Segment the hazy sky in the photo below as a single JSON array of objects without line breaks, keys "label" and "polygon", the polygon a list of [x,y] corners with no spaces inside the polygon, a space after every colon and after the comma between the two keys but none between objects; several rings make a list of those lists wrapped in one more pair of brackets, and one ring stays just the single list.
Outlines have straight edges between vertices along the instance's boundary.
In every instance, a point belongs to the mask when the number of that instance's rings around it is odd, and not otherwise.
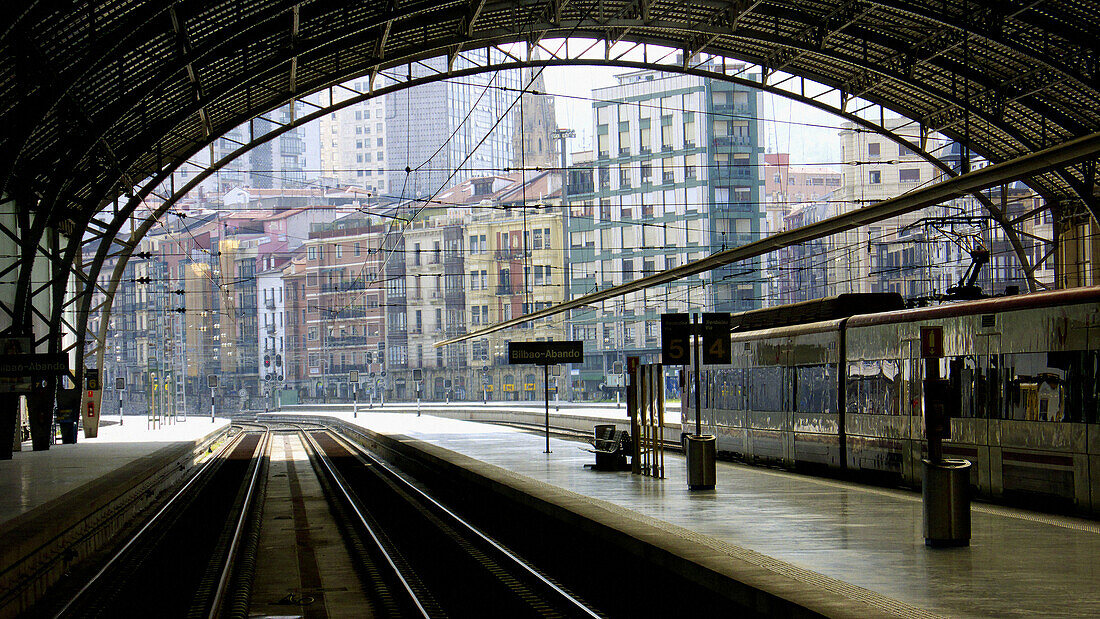
[{"label": "hazy sky", "polygon": [[[767,152],[790,152],[793,165],[838,165],[840,161],[840,146],[837,127],[841,121],[831,114],[775,96],[764,95],[761,106],[762,128]],[[576,129],[578,138],[571,143],[571,151],[591,149],[593,124],[591,112],[591,92],[593,88],[615,85],[615,75],[629,70],[603,67],[547,67],[543,73],[548,91],[558,96],[555,103],[559,126]]]}]

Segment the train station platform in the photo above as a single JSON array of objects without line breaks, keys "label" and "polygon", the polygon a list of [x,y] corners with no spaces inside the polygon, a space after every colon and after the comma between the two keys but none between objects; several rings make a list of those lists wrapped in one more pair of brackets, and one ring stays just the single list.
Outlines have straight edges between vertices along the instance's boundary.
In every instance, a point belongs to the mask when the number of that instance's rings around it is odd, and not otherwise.
[{"label": "train station platform", "polygon": [[683,457],[667,452],[665,480],[617,472],[597,472],[584,467],[594,459],[578,442],[551,437],[551,454],[544,454],[544,437],[510,428],[422,414],[370,412],[352,419],[350,414],[320,411],[401,444],[444,454],[455,462],[562,504],[571,504],[623,530],[632,531],[719,572],[828,616],[1058,616],[1100,616],[1100,523],[980,503],[972,504],[972,538],[970,547],[935,549],[923,545],[921,494],[726,462],[718,463],[718,484],[713,491],[688,491]]},{"label": "train station platform", "polygon": [[121,426],[116,418],[101,424],[98,437],[89,440],[81,434],[76,444],[55,444],[45,451],[31,451],[29,442],[9,460],[0,460],[0,617],[16,614],[65,572],[68,567],[122,531],[129,520],[176,483],[226,431],[230,422],[224,419],[194,418],[150,429],[144,416],[127,417]]}]

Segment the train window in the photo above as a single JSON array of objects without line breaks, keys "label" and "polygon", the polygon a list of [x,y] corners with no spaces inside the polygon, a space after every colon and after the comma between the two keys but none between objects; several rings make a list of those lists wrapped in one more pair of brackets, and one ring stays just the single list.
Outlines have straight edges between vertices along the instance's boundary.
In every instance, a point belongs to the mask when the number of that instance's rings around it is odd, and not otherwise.
[{"label": "train window", "polygon": [[837,379],[835,365],[827,365],[802,366],[795,368],[795,381],[796,411],[811,413],[836,413]]},{"label": "train window", "polygon": [[983,418],[997,418],[1001,417],[1003,381],[1000,357],[999,355],[986,355],[979,358],[978,372],[975,378],[975,407],[977,416]]},{"label": "train window", "polygon": [[1005,373],[1005,418],[1016,420],[1041,421],[1077,421],[1066,417],[1066,370],[1051,360],[1055,353],[1019,353],[1004,355]]},{"label": "train window", "polygon": [[732,410],[744,410],[746,407],[745,396],[747,392],[745,381],[746,370],[742,368],[732,368],[725,371],[726,375],[726,387],[721,406],[722,408]]},{"label": "train window", "polygon": [[975,357],[967,355],[945,358],[947,369],[945,375],[948,379],[951,387],[951,393],[956,397],[955,408],[948,413],[957,417],[971,418],[976,416],[974,403],[975,397],[975,377],[977,373],[977,363]]},{"label": "train window", "polygon": [[747,372],[749,379],[749,410],[760,411],[785,411],[783,393],[784,384],[783,377],[783,368],[776,366],[748,368]]},{"label": "train window", "polygon": [[849,363],[845,386],[846,412],[853,413],[891,415],[901,414],[900,405],[901,379],[901,362],[897,360],[866,360]]},{"label": "train window", "polygon": [[1097,383],[1100,378],[1100,351],[1057,351],[1045,353],[1023,353],[1003,355],[1004,372],[1005,418],[1019,420],[1081,422],[1093,423],[1097,421],[1098,389]]}]

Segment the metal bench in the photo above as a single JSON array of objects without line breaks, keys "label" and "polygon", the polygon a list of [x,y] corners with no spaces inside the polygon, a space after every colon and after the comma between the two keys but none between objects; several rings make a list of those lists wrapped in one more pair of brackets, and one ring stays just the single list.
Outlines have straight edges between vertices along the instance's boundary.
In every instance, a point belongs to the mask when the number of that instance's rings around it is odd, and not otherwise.
[{"label": "metal bench", "polygon": [[607,424],[605,425],[596,425],[594,429],[594,441],[593,448],[588,450],[596,454],[595,469],[603,471],[630,470],[627,458],[631,452],[630,432],[623,430],[617,430],[614,425]]}]

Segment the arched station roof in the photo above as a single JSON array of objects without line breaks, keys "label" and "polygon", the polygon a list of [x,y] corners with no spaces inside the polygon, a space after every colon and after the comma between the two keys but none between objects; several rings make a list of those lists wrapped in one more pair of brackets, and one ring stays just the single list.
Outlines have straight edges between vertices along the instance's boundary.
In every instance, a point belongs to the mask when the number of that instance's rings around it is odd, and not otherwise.
[{"label": "arched station roof", "polygon": [[[224,132],[295,97],[362,75],[487,44],[571,37],[656,43],[683,50],[743,59],[775,72],[806,77],[917,120],[926,131],[940,131],[967,144],[994,163],[1100,130],[1100,2],[1088,0],[930,0],[911,2],[884,0],[734,0],[529,0],[523,1],[439,0],[180,0],[172,2],[129,0],[14,0],[5,6],[7,23],[0,27],[0,190],[31,208],[51,210],[53,220],[87,217],[140,182],[172,168]],[[1032,184],[1047,198],[1092,209],[1092,161],[1037,177]]]}]

